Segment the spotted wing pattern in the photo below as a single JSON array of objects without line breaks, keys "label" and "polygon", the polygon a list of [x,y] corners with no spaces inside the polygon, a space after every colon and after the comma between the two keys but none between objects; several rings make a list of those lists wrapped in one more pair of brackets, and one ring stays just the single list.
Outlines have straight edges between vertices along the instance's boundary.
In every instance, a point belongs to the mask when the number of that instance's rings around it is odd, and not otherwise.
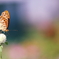
[{"label": "spotted wing pattern", "polygon": [[5,31],[10,31],[8,29],[10,18],[10,14],[7,10],[3,12],[2,11],[0,18],[0,30]]}]

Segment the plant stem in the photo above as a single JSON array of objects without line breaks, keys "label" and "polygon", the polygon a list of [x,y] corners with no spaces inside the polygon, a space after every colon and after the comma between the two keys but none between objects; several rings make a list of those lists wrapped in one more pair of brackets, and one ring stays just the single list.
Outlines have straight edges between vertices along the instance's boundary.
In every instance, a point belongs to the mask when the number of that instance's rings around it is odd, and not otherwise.
[{"label": "plant stem", "polygon": [[2,50],[3,46],[1,44],[0,46],[0,59],[2,59]]}]

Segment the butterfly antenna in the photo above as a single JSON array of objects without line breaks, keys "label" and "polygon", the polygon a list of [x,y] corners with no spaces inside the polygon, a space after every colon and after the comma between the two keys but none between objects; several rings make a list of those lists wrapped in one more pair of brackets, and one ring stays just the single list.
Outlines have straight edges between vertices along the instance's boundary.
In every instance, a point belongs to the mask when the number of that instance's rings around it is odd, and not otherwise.
[{"label": "butterfly antenna", "polygon": [[11,31],[19,31],[17,30],[8,30]]}]

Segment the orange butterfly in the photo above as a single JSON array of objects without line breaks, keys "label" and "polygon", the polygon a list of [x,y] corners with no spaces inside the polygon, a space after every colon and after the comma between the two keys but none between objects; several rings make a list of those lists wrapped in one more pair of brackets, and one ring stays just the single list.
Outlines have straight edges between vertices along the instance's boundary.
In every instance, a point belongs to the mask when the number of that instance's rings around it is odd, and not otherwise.
[{"label": "orange butterfly", "polygon": [[3,12],[2,13],[0,17],[0,30],[4,31],[5,32],[10,31],[8,29],[10,18],[10,14],[7,10]]}]

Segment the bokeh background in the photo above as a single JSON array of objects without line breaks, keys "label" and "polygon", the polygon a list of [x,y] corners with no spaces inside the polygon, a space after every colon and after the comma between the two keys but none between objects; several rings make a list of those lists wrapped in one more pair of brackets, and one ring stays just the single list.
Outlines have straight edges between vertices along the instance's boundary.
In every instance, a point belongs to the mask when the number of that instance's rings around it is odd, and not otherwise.
[{"label": "bokeh background", "polygon": [[59,59],[59,0],[0,0],[0,15],[3,11],[8,10],[10,13],[11,18],[10,16],[10,22],[9,26],[8,30],[9,28],[9,32],[6,32],[5,35],[7,36],[7,40],[9,44],[6,46],[5,44],[4,46],[2,55],[3,59]]}]

